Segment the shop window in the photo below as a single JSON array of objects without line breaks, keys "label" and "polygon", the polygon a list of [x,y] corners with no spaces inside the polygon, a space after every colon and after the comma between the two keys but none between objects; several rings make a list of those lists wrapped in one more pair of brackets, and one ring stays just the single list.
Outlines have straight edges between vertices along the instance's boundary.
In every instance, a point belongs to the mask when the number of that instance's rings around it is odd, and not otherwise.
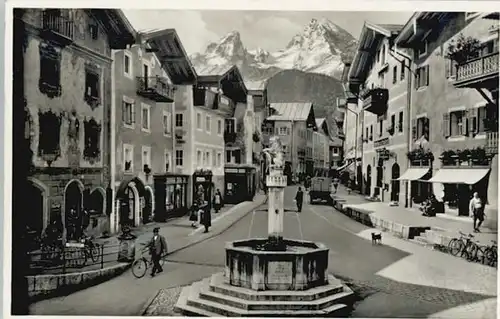
[{"label": "shop window", "polygon": [[61,116],[56,114],[50,111],[43,113],[39,111],[39,136],[38,155],[47,162],[51,163],[57,159],[60,155],[60,136]]},{"label": "shop window", "polygon": [[61,53],[60,49],[45,43],[40,43],[39,50],[40,60],[40,64],[39,87],[40,92],[46,95],[50,98],[59,97],[61,94],[61,85],[60,81],[61,63]]},{"label": "shop window", "polygon": [[93,118],[88,121],[84,121],[84,149],[83,156],[84,154],[84,159],[92,163],[98,160],[100,156],[100,140],[101,126]]}]

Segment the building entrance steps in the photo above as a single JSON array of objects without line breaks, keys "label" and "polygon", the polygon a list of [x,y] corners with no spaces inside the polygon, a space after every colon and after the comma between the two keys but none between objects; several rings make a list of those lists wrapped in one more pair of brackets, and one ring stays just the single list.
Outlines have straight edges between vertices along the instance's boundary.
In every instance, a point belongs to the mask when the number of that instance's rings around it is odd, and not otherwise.
[{"label": "building entrance steps", "polygon": [[[338,195],[334,195],[334,206],[352,218],[368,225],[385,231],[390,232],[399,237],[407,239],[413,239],[422,244],[435,245],[433,244],[447,245],[451,239],[459,236],[459,231],[466,233],[473,233],[473,222],[472,218],[456,218],[440,217],[440,213],[435,217],[426,217],[418,210],[414,208],[406,208],[398,206],[390,206],[389,203],[379,202],[370,202],[361,195],[352,193],[348,195],[345,190],[339,187]],[[490,245],[492,240],[497,240],[497,231],[482,227],[480,233],[474,233],[474,239],[481,245]],[[353,201],[353,197],[359,198]]]}]

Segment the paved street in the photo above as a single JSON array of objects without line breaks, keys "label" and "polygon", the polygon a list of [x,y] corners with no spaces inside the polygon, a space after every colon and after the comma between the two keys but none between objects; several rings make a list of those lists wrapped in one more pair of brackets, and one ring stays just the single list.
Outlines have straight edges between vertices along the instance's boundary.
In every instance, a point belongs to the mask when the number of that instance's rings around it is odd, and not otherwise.
[{"label": "paved street", "polygon": [[[383,245],[373,246],[369,238],[371,230],[327,206],[305,204],[302,214],[296,213],[292,201],[296,188],[288,187],[285,194],[286,213],[284,223],[284,236],[322,242],[330,248],[329,268],[331,273],[350,284],[360,298],[352,317],[426,317],[439,313],[456,318],[462,313],[461,309],[469,309],[468,304],[474,304],[474,313],[480,318],[492,309],[491,300],[496,294],[496,273],[495,269],[472,263],[421,247],[415,244],[384,234]],[[75,293],[70,296],[43,301],[31,306],[32,314],[41,315],[138,315],[143,307],[159,290],[186,285],[222,270],[225,262],[224,242],[251,237],[267,237],[267,211],[263,205],[220,235],[172,254],[161,275],[155,278],[136,279],[128,272],[103,284]],[[463,317],[471,317],[469,313]]]}]

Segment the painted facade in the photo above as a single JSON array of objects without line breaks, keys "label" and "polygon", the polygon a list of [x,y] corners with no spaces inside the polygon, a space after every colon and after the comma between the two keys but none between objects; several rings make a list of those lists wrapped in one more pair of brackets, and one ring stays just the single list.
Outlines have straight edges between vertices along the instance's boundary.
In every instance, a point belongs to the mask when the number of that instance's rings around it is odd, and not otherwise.
[{"label": "painted facade", "polygon": [[[63,240],[77,240],[84,231],[88,235],[96,235],[109,230],[109,215],[111,211],[107,194],[111,185],[109,168],[111,164],[110,135],[111,83],[111,50],[121,48],[134,42],[135,32],[119,10],[47,9],[27,9],[24,15],[26,34],[24,60],[24,90],[28,120],[26,130],[31,147],[33,170],[30,178],[32,189],[27,190],[34,203],[28,227],[40,235],[50,223],[62,234]],[[112,23],[116,23],[117,29],[111,27]],[[120,36],[122,42],[116,40]]]}]

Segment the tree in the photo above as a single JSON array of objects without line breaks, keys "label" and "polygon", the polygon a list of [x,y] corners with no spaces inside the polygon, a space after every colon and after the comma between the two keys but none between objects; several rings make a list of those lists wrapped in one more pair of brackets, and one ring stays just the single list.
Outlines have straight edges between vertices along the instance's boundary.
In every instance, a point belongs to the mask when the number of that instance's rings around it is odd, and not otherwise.
[{"label": "tree", "polygon": [[461,33],[456,40],[451,41],[448,46],[448,50],[446,54],[446,58],[455,61],[458,65],[463,64],[470,60],[479,56],[479,52],[481,48],[481,43],[476,39],[469,36],[467,38]]}]

